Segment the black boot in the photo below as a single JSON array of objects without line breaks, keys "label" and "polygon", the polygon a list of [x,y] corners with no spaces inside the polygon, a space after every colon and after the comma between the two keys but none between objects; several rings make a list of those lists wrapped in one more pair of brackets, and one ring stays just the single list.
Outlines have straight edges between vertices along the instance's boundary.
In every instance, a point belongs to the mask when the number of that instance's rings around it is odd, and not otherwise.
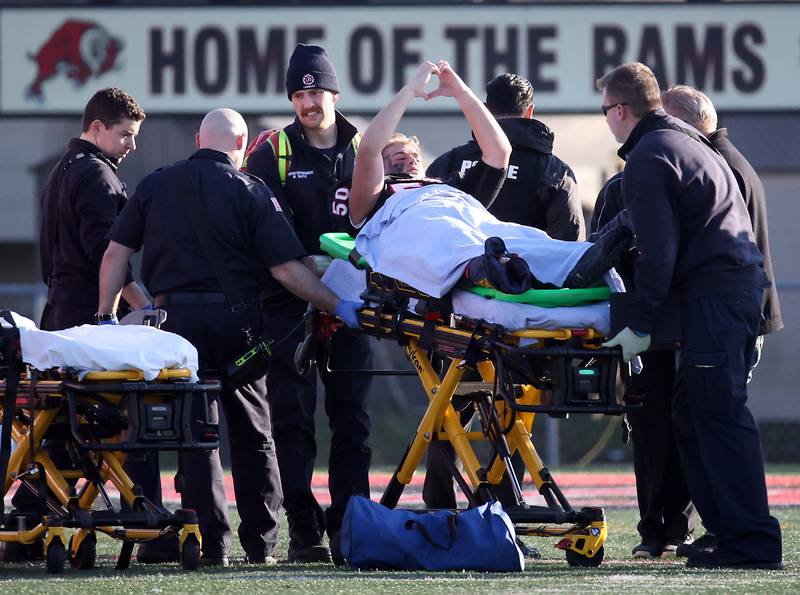
[{"label": "black boot", "polygon": [[584,254],[566,278],[562,286],[571,289],[585,288],[602,283],[601,277],[605,272],[618,265],[623,255],[629,250],[633,236],[630,230],[624,227],[616,227],[599,237]]},{"label": "black boot", "polygon": [[290,541],[288,551],[288,561],[303,563],[332,563],[330,550],[323,542],[323,533],[321,512],[312,508],[300,512],[287,515]]}]

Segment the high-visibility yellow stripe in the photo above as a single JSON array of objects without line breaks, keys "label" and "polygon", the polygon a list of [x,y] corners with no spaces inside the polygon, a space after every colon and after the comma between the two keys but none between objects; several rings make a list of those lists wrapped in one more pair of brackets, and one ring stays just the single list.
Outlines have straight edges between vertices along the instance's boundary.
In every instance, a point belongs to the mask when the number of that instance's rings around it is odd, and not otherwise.
[{"label": "high-visibility yellow stripe", "polygon": [[282,129],[278,134],[278,151],[277,160],[278,164],[280,181],[282,185],[284,185],[287,177],[288,164],[287,163],[287,153],[289,144],[287,135]]}]

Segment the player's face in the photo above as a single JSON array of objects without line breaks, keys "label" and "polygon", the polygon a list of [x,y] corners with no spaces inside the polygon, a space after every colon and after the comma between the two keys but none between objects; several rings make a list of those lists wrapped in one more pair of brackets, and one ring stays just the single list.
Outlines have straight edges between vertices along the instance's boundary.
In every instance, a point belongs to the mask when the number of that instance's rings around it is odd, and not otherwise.
[{"label": "player's face", "polygon": [[412,176],[419,176],[423,175],[422,164],[419,149],[414,143],[394,143],[384,148],[382,154],[384,165],[384,170],[386,174],[396,174],[401,173],[408,174]]},{"label": "player's face", "polygon": [[335,104],[338,99],[338,94],[322,89],[308,89],[296,91],[291,98],[297,117],[304,128],[312,130],[325,130],[335,124]]}]

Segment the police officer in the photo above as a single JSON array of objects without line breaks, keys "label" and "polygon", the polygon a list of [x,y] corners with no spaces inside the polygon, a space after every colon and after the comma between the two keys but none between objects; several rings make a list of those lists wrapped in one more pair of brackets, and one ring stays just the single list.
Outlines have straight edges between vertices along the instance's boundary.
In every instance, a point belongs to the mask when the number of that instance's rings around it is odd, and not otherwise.
[{"label": "police officer", "polygon": [[[513,146],[505,184],[488,210],[499,219],[541,229],[555,239],[570,241],[583,239],[585,226],[575,178],[571,168],[552,153],[554,134],[545,124],[534,118],[533,87],[527,79],[516,74],[506,73],[493,79],[486,86],[486,107],[496,119]],[[444,179],[453,171],[465,171],[476,164],[482,153],[478,143],[474,140],[453,149],[438,157],[427,169],[428,176]]]},{"label": "police officer", "polygon": [[[105,237],[127,198],[124,185],[117,176],[117,169],[124,158],[136,149],[136,141],[145,113],[133,97],[120,88],[111,87],[98,90],[86,104],[83,114],[82,132],[79,137],[70,139],[67,150],[48,176],[41,197],[41,223],[39,243],[42,279],[48,287],[48,297],[40,323],[40,329],[54,331],[84,324],[93,324],[98,297],[98,276],[101,259],[108,243]],[[122,295],[132,308],[141,308],[149,302],[130,274]],[[35,496],[23,486],[13,497],[14,507],[20,511],[35,507]],[[0,556],[7,560],[26,556],[20,543],[1,543]],[[69,460],[60,444],[48,441],[48,452],[59,464],[70,465]],[[160,500],[160,479],[156,473],[144,487],[147,495]],[[146,477],[140,476],[135,479],[140,484]]]},{"label": "police officer", "polygon": [[[686,546],[697,523],[697,514],[691,501],[683,472],[670,413],[675,375],[675,360],[673,351],[649,351],[641,354],[643,366],[641,373],[632,377],[631,382],[641,390],[644,396],[643,406],[626,414],[626,419],[630,427],[638,506],[640,517],[637,527],[641,540],[631,551],[634,558],[667,558],[677,556],[679,549]],[[597,232],[624,210],[622,191],[622,174],[618,173],[606,182],[597,197],[590,227],[592,233]],[[629,291],[634,289],[633,270],[636,251],[632,250],[616,268]]]},{"label": "police officer", "polygon": [[[111,240],[101,266],[98,317],[113,320],[115,297],[124,284],[125,270],[131,255],[143,245],[142,279],[155,298],[155,305],[169,311],[163,328],[187,338],[198,350],[201,370],[222,370],[248,347],[240,316],[235,314],[203,251],[187,213],[186,199],[196,200],[208,219],[210,241],[216,244],[245,303],[250,328],[256,337],[264,330],[258,298],[262,290],[274,290],[277,281],[321,309],[339,314],[349,325],[355,325],[356,303],[342,302],[296,259],[306,254],[270,192],[260,180],[239,172],[247,140],[247,129],[242,117],[231,109],[216,109],[205,116],[196,138],[198,150],[187,160],[158,170],[143,179],[109,235]],[[241,522],[238,532],[248,563],[274,563],[281,489],[270,425],[270,411],[266,397],[266,379],[262,376],[233,381],[223,376],[221,402],[228,422],[234,486]],[[227,566],[231,538],[224,479],[217,449],[212,452],[191,452],[182,454],[183,485],[182,506],[197,510],[203,542],[202,563]],[[179,176],[188,170],[192,192],[186,197],[179,189]],[[212,418],[216,416],[216,403],[212,404]]]},{"label": "police officer", "polygon": [[[545,124],[534,118],[533,87],[527,79],[516,74],[506,73],[498,76],[487,84],[485,105],[498,122],[511,143],[512,151],[505,181],[497,197],[488,209],[498,219],[541,229],[553,238],[568,241],[583,240],[585,226],[574,174],[570,167],[552,153],[554,134]],[[442,456],[454,457],[451,445],[429,450],[423,498],[429,508],[455,508],[456,503],[451,474]],[[427,176],[445,179],[453,171],[465,172],[481,159],[482,151],[474,139],[469,142],[453,149],[438,157],[427,169]],[[513,493],[506,477],[496,493],[505,506],[514,505]],[[520,478],[525,469],[518,454],[512,460]],[[461,416],[466,424],[473,415],[472,408],[465,408]]]},{"label": "police officer", "polygon": [[761,446],[757,426],[747,406],[746,378],[760,324],[762,288],[769,286],[744,202],[730,168],[702,134],[662,111],[659,86],[651,70],[639,62],[619,66],[597,81],[597,88],[602,91],[602,110],[615,139],[622,144],[618,155],[627,161],[622,176],[622,194],[628,220],[637,238],[639,253],[634,266],[635,289],[626,327],[604,345],[621,347],[625,361],[648,349],[653,324],[670,290],[681,294],[681,342],[672,412],[679,451],[691,497],[707,528],[717,536],[718,548],[689,555],[687,566],[703,568],[782,568],[780,524],[769,512]]},{"label": "police officer", "polygon": [[[316,376],[299,376],[293,362],[293,352],[305,332],[297,324],[307,307],[304,302],[282,292],[270,297],[266,304],[268,336],[280,338],[294,329],[292,338],[282,343],[273,353],[268,380],[274,419],[273,431],[280,468],[290,534],[289,561],[307,562],[330,561],[330,553],[322,538],[326,527],[329,537],[338,532],[348,498],[354,494],[369,497],[369,471],[371,452],[367,443],[370,427],[365,401],[371,380],[371,376],[319,371],[325,390],[325,411],[329,419],[331,438],[328,481],[332,504],[324,515],[310,487],[316,454],[314,414],[316,405]],[[339,85],[334,67],[324,49],[317,46],[299,44],[291,56],[286,75],[286,91],[296,113],[296,120],[284,129],[291,147],[291,161],[285,180],[281,179],[278,160],[270,144],[266,143],[247,157],[247,171],[264,180],[287,211],[305,251],[312,255],[320,255],[319,236],[336,229],[330,213],[331,196],[338,183],[352,176],[359,136],[355,128],[334,108],[338,98]],[[330,342],[330,369],[366,369],[371,367],[372,353],[368,339],[360,333],[339,332]]]}]

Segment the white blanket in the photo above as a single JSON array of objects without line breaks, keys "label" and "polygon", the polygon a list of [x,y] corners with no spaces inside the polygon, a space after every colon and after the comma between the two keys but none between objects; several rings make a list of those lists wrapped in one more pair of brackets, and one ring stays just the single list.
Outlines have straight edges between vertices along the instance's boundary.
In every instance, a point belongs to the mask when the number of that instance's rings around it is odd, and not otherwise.
[{"label": "white blanket", "polygon": [[[511,330],[530,328],[553,330],[561,328],[592,328],[604,334],[608,334],[610,329],[610,313],[608,301],[579,306],[548,308],[527,304],[512,303],[489,299],[457,288],[453,293],[452,301],[454,313],[500,325]],[[334,260],[321,280],[342,299],[361,302],[359,295],[365,290],[365,272],[357,269],[348,262],[341,260]]]},{"label": "white blanket", "polygon": [[404,282],[434,297],[444,296],[461,277],[469,260],[484,253],[486,239],[495,236],[502,238],[509,252],[516,253],[525,259],[537,279],[560,287],[569,273],[591,244],[586,242],[566,242],[552,239],[543,231],[530,227],[499,221],[471,196],[446,184],[436,184],[397,192],[370,218],[356,238],[356,248],[374,270]]},{"label": "white blanket", "polygon": [[[39,371],[54,368],[68,368],[78,371],[81,378],[89,371],[113,371],[133,369],[142,370],[145,380],[153,380],[163,368],[184,368],[190,370],[192,381],[197,381],[198,355],[196,348],[187,340],[178,335],[147,326],[127,325],[84,325],[59,331],[42,331],[30,320],[17,314],[11,313],[19,329],[23,361]],[[0,321],[5,326],[10,326],[4,320]]]}]

